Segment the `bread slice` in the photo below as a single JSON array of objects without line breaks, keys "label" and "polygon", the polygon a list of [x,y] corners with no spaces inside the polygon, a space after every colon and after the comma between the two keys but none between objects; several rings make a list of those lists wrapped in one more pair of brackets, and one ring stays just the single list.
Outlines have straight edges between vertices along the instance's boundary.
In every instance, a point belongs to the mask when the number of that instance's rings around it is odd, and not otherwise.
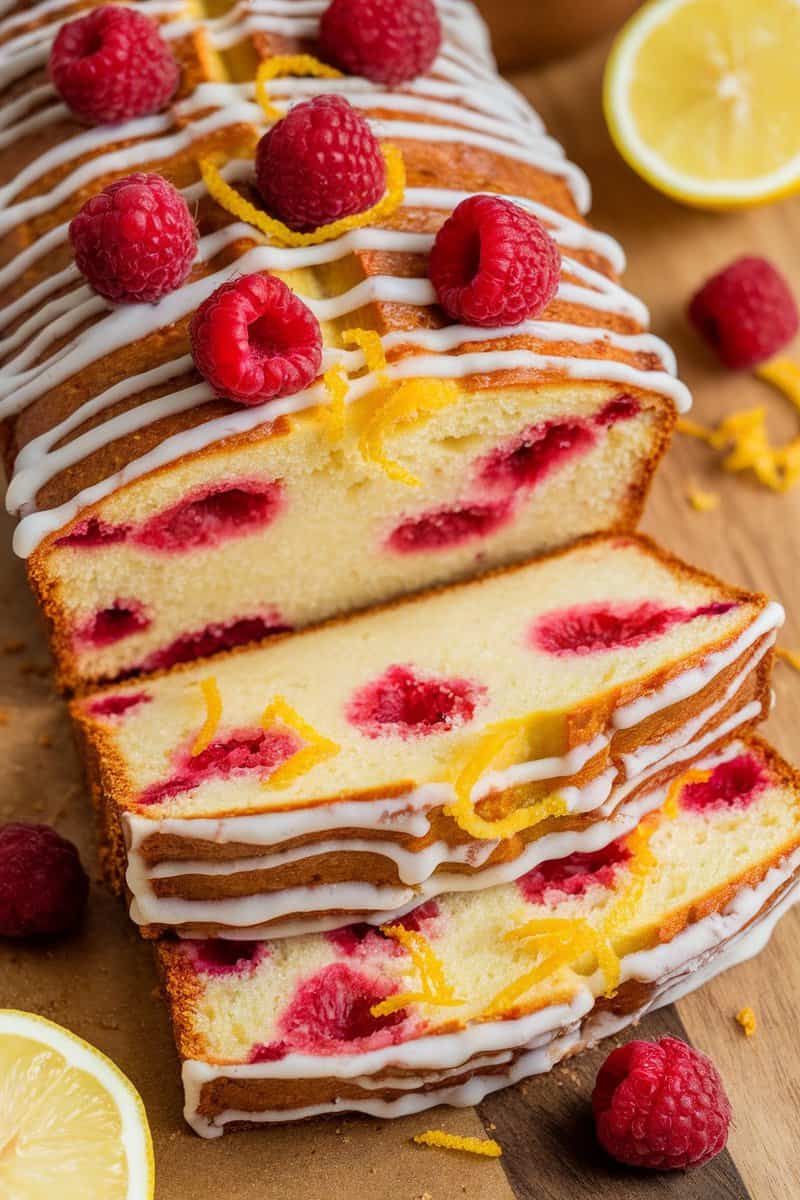
[{"label": "bread slice", "polygon": [[523,873],[537,860],[536,838],[573,834],[635,796],[644,783],[663,784],[694,756],[767,715],[772,644],[783,610],[766,598],[728,587],[670,557],[644,538],[596,537],[566,551],[485,577],[143,681],[115,687],[71,705],[100,816],[102,856],[111,882],[132,892],[132,916],[151,934],[168,925],[184,932],[275,934],[403,909],[441,891],[479,887]]},{"label": "bread slice", "polygon": [[730,746],[673,785],[668,801],[602,857],[564,859],[513,884],[427,903],[394,926],[349,928],[274,942],[159,942],[156,950],[183,1068],[187,1121],[203,1136],[214,1137],[229,1129],[350,1109],[390,1118],[441,1104],[474,1104],[490,1091],[548,1069],[562,1057],[634,1021],[649,1009],[672,1000],[762,947],[779,915],[796,899],[800,843],[798,777],[762,741],[754,739]]},{"label": "bread slice", "polygon": [[[480,19],[467,4],[441,9],[445,40],[431,77],[392,91],[354,79],[274,79],[268,89],[278,106],[334,88],[347,96],[403,154],[407,181],[403,205],[376,225],[312,247],[276,247],[213,200],[199,177],[197,159],[218,153],[234,189],[257,203],[251,160],[240,157],[267,126],[252,85],[260,58],[315,49],[317,13],[232,13],[211,20],[189,5],[153,9],[183,66],[181,93],[169,111],[115,129],[85,130],[57,102],[43,66],[61,12],[35,5],[0,24],[9,63],[4,101],[12,108],[0,144],[0,289],[9,300],[0,314],[0,416],[7,417],[8,507],[21,518],[15,540],[47,619],[61,683],[67,689],[164,667],[546,551],[592,531],[633,529],[679,409],[689,404],[668,347],[646,332],[646,308],[615,281],[624,259],[617,243],[585,225],[588,186],[528,106],[495,72]],[[347,420],[340,436],[331,423],[330,395],[320,380],[303,393],[250,409],[216,398],[192,366],[186,330],[193,311],[217,285],[254,269],[278,274],[316,310],[324,332],[326,369],[339,366],[349,374]],[[541,217],[561,246],[564,270],[558,295],[539,318],[516,327],[484,330],[445,323],[427,277],[427,256],[436,229],[463,196],[482,191],[509,195]],[[80,280],[69,249],[66,223],[87,197],[132,170],[158,171],[184,190],[202,234],[198,259],[185,286],[154,305],[111,307]],[[380,336],[377,357],[344,337],[353,328]],[[400,419],[390,419],[386,399],[408,384]],[[365,452],[365,433],[382,440],[383,458]],[[411,487],[387,467],[387,458],[419,483]]]}]

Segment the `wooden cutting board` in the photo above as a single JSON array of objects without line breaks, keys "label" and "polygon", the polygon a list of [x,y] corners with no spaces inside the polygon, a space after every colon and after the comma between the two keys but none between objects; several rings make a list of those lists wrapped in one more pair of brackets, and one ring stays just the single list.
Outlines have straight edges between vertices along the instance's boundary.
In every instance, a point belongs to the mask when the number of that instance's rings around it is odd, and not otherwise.
[{"label": "wooden cutting board", "polygon": [[[677,1032],[713,1056],[727,1084],[735,1115],[728,1151],[707,1168],[683,1176],[649,1176],[614,1168],[595,1150],[587,1104],[594,1075],[608,1045],[484,1102],[478,1110],[439,1110],[395,1123],[349,1117],[201,1142],[183,1125],[177,1066],[148,951],[116,903],[95,885],[85,931],[73,940],[44,948],[0,946],[0,1005],[33,1009],[66,1024],[101,1047],[129,1073],[143,1094],[155,1137],[159,1200],[352,1200],[583,1200],[637,1200],[654,1197],[713,1200],[795,1200],[800,1194],[800,1161],[795,1149],[800,1098],[800,1056],[796,1047],[800,914],[789,914],[760,958],[735,970],[643,1024],[642,1035]],[[704,276],[742,252],[772,256],[800,291],[800,199],[742,215],[717,216],[692,212],[658,196],[628,170],[612,149],[600,115],[600,82],[605,46],[575,59],[513,80],[529,94],[550,127],[594,181],[594,222],[621,238],[629,254],[628,285],[650,303],[654,329],[672,342],[696,399],[696,416],[711,423],[738,406],[768,405],[775,436],[791,436],[797,422],[787,403],[750,377],[723,374],[688,329],[683,314],[687,298]],[[764,589],[784,600],[790,616],[782,644],[800,649],[800,492],[782,498],[717,472],[707,449],[679,437],[657,479],[645,527],[677,552],[737,583]],[[5,549],[0,585],[0,816],[52,821],[80,844],[86,863],[95,863],[90,818],[64,710],[48,679],[47,656],[20,565]],[[778,704],[767,731],[785,755],[800,759],[800,675],[780,663],[775,681]],[[464,1134],[492,1133],[505,1149],[502,1159],[490,1160],[411,1145],[411,1134],[433,1126]],[[684,498],[690,479],[721,494],[719,510],[701,516]],[[733,1019],[745,1003],[756,1010],[759,1032],[748,1042]],[[7,547],[11,528],[4,527],[0,540]]]}]

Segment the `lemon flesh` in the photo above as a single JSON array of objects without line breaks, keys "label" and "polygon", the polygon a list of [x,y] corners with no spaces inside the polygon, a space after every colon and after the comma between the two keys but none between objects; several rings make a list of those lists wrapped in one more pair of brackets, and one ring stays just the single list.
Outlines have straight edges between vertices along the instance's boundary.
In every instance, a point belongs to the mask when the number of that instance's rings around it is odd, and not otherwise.
[{"label": "lemon flesh", "polygon": [[690,203],[722,207],[758,203],[796,189],[800,183],[800,7],[796,0],[652,0],[626,25],[616,42],[606,69],[604,103],[610,131],[621,153],[635,169],[658,188]]},{"label": "lemon flesh", "polygon": [[149,1133],[140,1099],[127,1078],[100,1052],[57,1026],[27,1014],[0,1011],[0,1200],[87,1200],[88,1196],[111,1200],[149,1200],[153,1191],[152,1156]]}]

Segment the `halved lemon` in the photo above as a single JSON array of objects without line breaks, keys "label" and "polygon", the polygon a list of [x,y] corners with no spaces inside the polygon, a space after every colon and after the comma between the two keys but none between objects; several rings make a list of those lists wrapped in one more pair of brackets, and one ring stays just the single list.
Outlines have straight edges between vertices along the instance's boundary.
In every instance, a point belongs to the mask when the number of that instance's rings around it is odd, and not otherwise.
[{"label": "halved lemon", "polygon": [[37,1015],[11,1010],[0,1010],[0,1196],[23,1200],[151,1200],[155,1186],[152,1144],[144,1106],[132,1083],[104,1054],[67,1030]]},{"label": "halved lemon", "polygon": [[686,203],[709,208],[743,207],[764,202],[800,188],[800,8],[799,0],[649,0],[625,26],[616,39],[604,73],[604,109],[612,138],[626,161],[653,186]]}]

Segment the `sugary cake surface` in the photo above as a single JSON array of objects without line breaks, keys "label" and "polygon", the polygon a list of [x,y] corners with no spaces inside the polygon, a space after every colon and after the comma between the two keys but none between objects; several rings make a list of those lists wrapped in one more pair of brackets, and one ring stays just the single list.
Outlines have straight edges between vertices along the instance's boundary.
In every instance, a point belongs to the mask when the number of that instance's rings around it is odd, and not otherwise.
[{"label": "sugary cake surface", "polygon": [[[313,247],[277,247],[214,201],[198,177],[197,161],[212,152],[229,159],[222,173],[244,196],[256,198],[251,161],[238,157],[271,123],[254,99],[253,79],[260,59],[315,50],[320,4],[260,6],[247,18],[189,4],[168,8],[142,0],[138,7],[156,16],[184,71],[178,99],[165,113],[131,122],[115,136],[86,130],[59,105],[43,69],[57,20],[50,5],[36,5],[0,24],[0,39],[10,59],[4,98],[13,113],[0,150],[0,284],[10,302],[0,314],[0,415],[10,416],[8,507],[23,517],[15,540],[49,620],[61,680],[67,687],[163,667],[207,653],[552,548],[589,532],[632,529],[679,408],[689,403],[667,346],[646,333],[645,307],[615,282],[624,257],[613,239],[589,229],[580,215],[589,202],[586,180],[545,133],[536,114],[494,71],[484,29],[473,6],[460,0],[440,6],[445,40],[431,76],[392,91],[354,79],[276,78],[268,88],[279,108],[324,91],[341,91],[403,155],[407,182],[403,204],[377,225]],[[277,273],[315,309],[326,345],[323,367],[343,366],[350,375],[349,417],[340,443],[331,440],[328,396],[319,380],[300,396],[246,411],[216,398],[191,365],[186,332],[191,313],[218,283],[252,269]],[[543,220],[563,251],[560,291],[539,319],[489,331],[445,323],[427,278],[427,257],[435,231],[462,197],[482,190],[511,196]],[[66,237],[66,223],[86,197],[115,178],[137,169],[158,170],[183,189],[200,227],[200,253],[188,283],[157,305],[111,307],[80,280]],[[354,327],[379,333],[391,389],[418,377],[429,391],[445,379],[456,409],[385,429],[385,451],[421,480],[416,490],[391,479],[359,450],[359,434],[385,395],[379,369],[342,335]],[[341,569],[332,577],[319,546],[336,555]]]},{"label": "sugary cake surface", "polygon": [[[635,972],[635,952],[675,939],[682,930],[729,906],[741,887],[757,886],[772,865],[788,857],[798,846],[798,793],[791,771],[755,738],[702,762],[630,836],[595,857],[577,856],[543,865],[513,885],[428,902],[387,931],[360,925],[325,934],[261,943],[184,942],[159,944],[157,952],[166,977],[180,1052],[185,1057],[220,1063],[265,1063],[293,1062],[292,1055],[330,1056],[364,1053],[476,1023],[511,1018],[571,999],[587,988],[596,996],[611,993]],[[669,948],[664,945],[663,969],[669,973]],[[302,1058],[293,1073],[303,1076]]]},{"label": "sugary cake surface", "polygon": [[[154,816],[198,816],[279,808],[349,794],[372,796],[404,791],[417,784],[448,778],[486,730],[508,720],[525,721],[523,760],[553,756],[604,731],[614,708],[655,687],[743,633],[763,608],[763,598],[736,592],[665,557],[644,540],[600,538],[548,558],[486,578],[235,654],[74,704],[80,723],[95,729],[105,783],[117,804]],[[570,731],[570,721],[588,710],[593,727]]]}]

